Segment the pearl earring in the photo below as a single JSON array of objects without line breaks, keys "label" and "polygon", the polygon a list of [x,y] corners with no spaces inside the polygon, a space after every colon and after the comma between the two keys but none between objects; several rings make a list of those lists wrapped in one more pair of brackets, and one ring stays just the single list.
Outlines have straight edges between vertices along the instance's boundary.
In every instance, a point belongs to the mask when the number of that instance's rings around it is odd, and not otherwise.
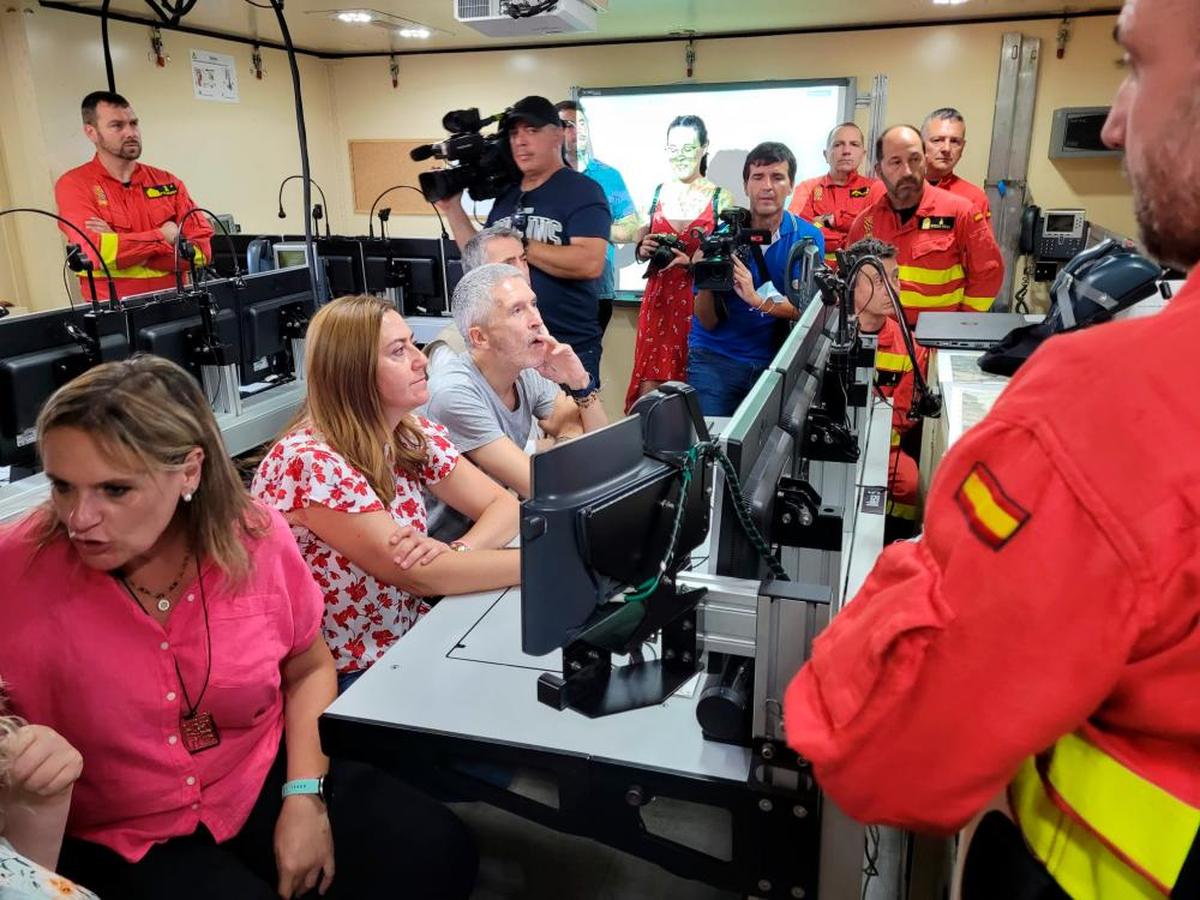
[{"label": "pearl earring", "polygon": [[182,499],[186,502],[191,502],[193,495],[191,492],[187,492],[182,495]]}]

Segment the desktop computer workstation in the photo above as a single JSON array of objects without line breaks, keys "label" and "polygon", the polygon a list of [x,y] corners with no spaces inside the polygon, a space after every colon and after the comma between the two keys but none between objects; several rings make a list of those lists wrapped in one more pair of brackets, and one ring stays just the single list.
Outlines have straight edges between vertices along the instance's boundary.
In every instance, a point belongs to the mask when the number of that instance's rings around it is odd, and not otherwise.
[{"label": "desktop computer workstation", "polygon": [[[45,496],[44,479],[37,475],[35,419],[54,390],[98,363],[123,360],[134,353],[151,353],[170,359],[193,374],[205,389],[234,455],[268,440],[303,399],[304,330],[316,307],[305,268],[261,272],[238,279],[208,281],[180,292],[172,289],[122,298],[118,308],[87,309],[78,307],[0,319],[0,467],[11,467],[8,486],[0,485],[0,521],[14,518]],[[236,430],[236,439],[229,441],[229,429]],[[244,397],[265,393],[245,402]]]}]

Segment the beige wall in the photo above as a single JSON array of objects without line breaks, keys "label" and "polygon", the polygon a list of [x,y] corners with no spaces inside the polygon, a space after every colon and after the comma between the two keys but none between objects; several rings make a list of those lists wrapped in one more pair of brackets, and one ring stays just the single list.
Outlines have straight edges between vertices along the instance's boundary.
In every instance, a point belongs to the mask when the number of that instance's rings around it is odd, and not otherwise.
[{"label": "beige wall", "polygon": [[[1046,159],[1052,110],[1064,105],[1103,105],[1109,103],[1122,75],[1111,38],[1113,17],[1075,20],[1065,60],[1053,56],[1057,22],[1046,21],[703,41],[697,45],[696,82],[709,82],[816,77],[856,77],[860,93],[867,93],[877,72],[889,76],[887,121],[918,123],[929,110],[939,105],[957,105],[968,118],[969,143],[960,174],[981,184],[986,171],[1002,34],[1012,30],[1042,38],[1043,48],[1030,176],[1033,193],[1042,206],[1086,206],[1093,218],[1116,230],[1132,231],[1133,223],[1126,185],[1116,159],[1054,163]],[[362,59],[331,62],[334,102],[341,124],[341,142],[358,138],[421,137],[439,133],[439,118],[447,109],[472,105],[493,112],[526,93],[537,92],[558,100],[572,87],[675,83],[683,75],[683,43],[661,43],[595,47],[401,57],[401,89],[391,90],[384,59]],[[411,233],[435,233],[432,216],[406,218],[402,226]],[[349,189],[349,170],[344,170],[344,188]],[[360,228],[366,228],[366,216],[359,216]],[[866,126],[866,110],[858,118]]]},{"label": "beige wall", "polygon": [[[277,190],[281,179],[300,170],[290,76],[285,53],[263,49],[266,78],[258,82],[250,71],[250,46],[166,31],[163,35],[170,62],[160,69],[150,59],[149,28],[114,22],[109,27],[118,90],[131,101],[142,122],[145,162],[174,172],[185,182],[197,203],[219,213],[232,212],[245,231],[302,231],[300,181],[289,184],[285,193],[286,221],[277,217]],[[94,151],[80,129],[79,102],[87,92],[106,86],[98,19],[34,7],[20,17],[31,58],[26,67],[33,95],[21,103],[38,116],[40,154],[9,152],[20,137],[5,127],[2,134],[9,185],[21,185],[35,204],[53,209],[53,182],[61,173],[89,159]],[[336,138],[337,125],[330,99],[330,72],[324,61],[300,57],[312,177],[327,189],[335,227],[346,221],[347,199],[329,186],[336,183],[342,145]],[[189,53],[193,49],[229,54],[236,59],[240,103],[220,103],[193,98]],[[39,247],[40,263],[28,267],[29,294],[35,308],[62,305],[61,244],[51,228]]]},{"label": "beige wall", "polygon": [[[1009,23],[848,33],[702,41],[697,45],[696,82],[854,76],[865,93],[877,72],[889,75],[888,121],[918,121],[934,105],[955,104],[968,116],[970,142],[960,172],[980,182],[985,173],[1002,33],[1016,29],[1044,41],[1029,181],[1036,201],[1047,206],[1085,206],[1094,220],[1128,234],[1134,230],[1128,190],[1116,159],[1052,162],[1046,158],[1052,110],[1062,105],[1106,105],[1122,75],[1110,37],[1112,18],[1076,19],[1065,60],[1054,59],[1055,21]],[[276,218],[276,190],[281,177],[299,171],[290,80],[284,54],[264,49],[267,77],[259,83],[249,71],[249,46],[164,31],[170,64],[158,70],[149,59],[149,28],[113,22],[111,34],[119,89],[131,99],[143,122],[146,160],[179,174],[199,203],[219,212],[233,212],[246,231],[300,230],[299,183],[287,187],[288,220]],[[334,228],[345,233],[366,232],[366,216],[352,215],[347,143],[350,139],[438,136],[444,111],[473,104],[492,112],[528,92],[565,97],[572,85],[671,84],[683,75],[683,44],[665,43],[400,57],[400,89],[391,88],[386,58],[327,61],[301,57],[313,176],[327,191]],[[82,94],[104,84],[98,20],[26,5],[29,11],[1,12],[0,105],[0,201],[48,205],[54,178],[90,156],[90,146],[79,130],[77,107]],[[34,223],[15,225],[0,221],[0,289],[39,307],[61,305],[61,242],[51,226]],[[231,54],[237,59],[241,103],[225,104],[194,100],[190,84],[189,52],[192,48]],[[391,233],[436,234],[436,223],[431,215],[392,220]]]}]

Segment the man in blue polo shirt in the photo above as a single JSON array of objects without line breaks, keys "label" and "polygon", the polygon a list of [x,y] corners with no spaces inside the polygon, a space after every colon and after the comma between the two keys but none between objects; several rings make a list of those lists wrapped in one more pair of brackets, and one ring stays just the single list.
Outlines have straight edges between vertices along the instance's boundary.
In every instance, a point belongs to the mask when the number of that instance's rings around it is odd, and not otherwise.
[{"label": "man in blue polo shirt", "polygon": [[689,338],[687,381],[696,390],[703,413],[708,416],[731,416],[776,353],[785,333],[784,321],[797,318],[800,313],[785,299],[786,261],[794,244],[810,238],[824,257],[824,239],[818,228],[785,209],[793,188],[797,162],[790,149],[780,142],[763,142],[750,151],[743,166],[743,178],[751,215],[750,227],[769,231],[773,238],[762,254],[762,263],[752,256],[749,265],[734,257],[734,291],[697,291]]}]

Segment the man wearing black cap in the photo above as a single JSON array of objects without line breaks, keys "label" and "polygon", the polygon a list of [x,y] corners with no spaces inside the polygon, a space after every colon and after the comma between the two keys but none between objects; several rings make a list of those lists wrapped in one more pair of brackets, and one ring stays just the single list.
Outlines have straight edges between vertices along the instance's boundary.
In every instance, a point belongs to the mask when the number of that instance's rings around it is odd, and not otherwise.
[{"label": "man wearing black cap", "polygon": [[[603,274],[612,216],[602,189],[595,181],[565,165],[562,154],[562,126],[556,107],[544,97],[529,95],[509,108],[499,125],[508,135],[512,156],[522,176],[521,181],[494,202],[486,224],[511,227],[524,234],[532,284],[544,322],[554,337],[571,345],[591,376],[591,385],[571,394],[581,401],[598,389],[601,333],[598,321],[599,278]],[[457,195],[438,202],[437,207],[447,216],[458,244],[463,247],[477,231]]]}]

